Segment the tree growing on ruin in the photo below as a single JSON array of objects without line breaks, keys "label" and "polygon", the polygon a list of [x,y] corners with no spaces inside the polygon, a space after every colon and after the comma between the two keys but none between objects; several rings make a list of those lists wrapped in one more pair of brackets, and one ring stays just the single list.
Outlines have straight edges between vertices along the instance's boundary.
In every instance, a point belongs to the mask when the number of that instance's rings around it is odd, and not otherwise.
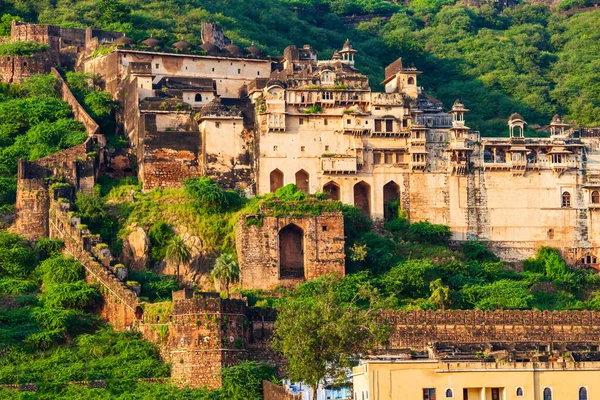
[{"label": "tree growing on ruin", "polygon": [[294,381],[303,382],[312,386],[314,399],[320,382],[332,380],[337,383],[345,382],[349,370],[356,361],[387,340],[388,333],[384,323],[377,318],[379,301],[376,290],[365,287],[359,288],[352,298],[348,299],[345,292],[339,290],[341,280],[336,277],[325,277],[311,283],[311,290],[296,289],[279,307],[272,344],[273,348],[290,361],[287,370],[288,377]]},{"label": "tree growing on ruin", "polygon": [[191,258],[191,254],[189,248],[182,239],[178,236],[174,236],[173,238],[167,246],[166,251],[166,260],[171,263],[175,264],[177,267],[177,280],[181,282],[180,269],[181,265],[190,262]]},{"label": "tree growing on ruin", "polygon": [[231,285],[237,283],[239,280],[239,272],[240,272],[238,264],[233,255],[229,253],[225,253],[220,256],[216,261],[214,268],[211,272],[211,276],[219,282],[223,286],[224,286],[227,298],[229,298],[229,290]]}]

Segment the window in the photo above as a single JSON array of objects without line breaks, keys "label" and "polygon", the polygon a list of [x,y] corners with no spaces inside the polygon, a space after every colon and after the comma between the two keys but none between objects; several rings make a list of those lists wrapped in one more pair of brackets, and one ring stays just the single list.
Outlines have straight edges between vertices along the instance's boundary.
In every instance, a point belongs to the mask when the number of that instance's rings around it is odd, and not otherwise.
[{"label": "window", "polygon": [[491,390],[492,400],[500,400],[500,389],[498,388],[492,388]]},{"label": "window", "polygon": [[552,400],[552,389],[548,387],[545,387],[543,391],[543,400]]},{"label": "window", "polygon": [[257,71],[257,76],[260,76],[260,71]]},{"label": "window", "polygon": [[155,65],[156,70],[157,69],[159,68],[159,64],[157,62]]},{"label": "window", "polygon": [[326,127],[328,124],[328,120],[326,119],[324,119],[323,122]]},{"label": "window", "polygon": [[588,400],[588,395],[587,388],[585,387],[580,387],[579,390],[579,400]]},{"label": "window", "polygon": [[433,388],[427,388],[423,389],[423,400],[435,400],[436,398],[435,393],[435,389]]},{"label": "window", "polygon": [[27,62],[23,62],[23,66],[26,67],[27,67]]},{"label": "window", "polygon": [[524,392],[522,387],[517,387],[516,392],[516,396],[518,397],[522,397],[524,396]]},{"label": "window", "polygon": [[202,95],[200,94],[196,94],[195,97],[195,101],[197,102],[201,102],[202,100]]},{"label": "window", "polygon": [[593,204],[600,204],[600,192],[596,191],[593,191],[591,195],[591,200]]},{"label": "window", "polygon": [[215,68],[212,68],[212,72],[215,72]]},{"label": "window", "polygon": [[278,146],[273,146],[273,150],[276,151],[278,150]]},{"label": "window", "polygon": [[469,400],[468,394],[468,390],[467,388],[463,388],[463,400]]},{"label": "window", "polygon": [[220,122],[216,122],[215,125],[216,128],[220,128]]},{"label": "window", "polygon": [[386,120],[386,132],[392,132],[393,130],[393,120]]},{"label": "window", "polygon": [[447,398],[451,398],[455,397],[453,395],[453,390],[449,388],[447,389],[446,389],[445,393],[445,397]]},{"label": "window", "polygon": [[305,146],[301,146],[301,152],[304,152],[305,150]]},{"label": "window", "polygon": [[569,192],[566,191],[562,193],[562,206],[563,208],[567,208],[571,207],[571,196]]},{"label": "window", "polygon": [[376,119],[375,122],[375,132],[381,132],[382,130],[382,120]]},{"label": "window", "polygon": [[241,74],[241,69],[238,69],[238,74]]},{"label": "window", "polygon": [[331,146],[327,145],[325,147],[325,151],[329,151],[330,147]]},{"label": "window", "polygon": [[410,85],[414,85],[415,83],[415,79],[413,77],[409,77],[408,80],[408,84]]},{"label": "window", "polygon": [[299,118],[299,125],[302,125],[303,123],[303,118]]},{"label": "window", "polygon": [[325,232],[327,231],[327,226],[325,225],[322,226],[322,231]]},{"label": "window", "polygon": [[346,122],[347,124],[351,124],[351,119],[347,119]]}]

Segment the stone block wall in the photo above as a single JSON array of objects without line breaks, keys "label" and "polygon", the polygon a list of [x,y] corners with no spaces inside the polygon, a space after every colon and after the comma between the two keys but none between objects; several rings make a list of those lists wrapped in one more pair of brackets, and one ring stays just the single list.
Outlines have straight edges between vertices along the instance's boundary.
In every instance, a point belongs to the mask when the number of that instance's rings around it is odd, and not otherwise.
[{"label": "stone block wall", "polygon": [[116,276],[110,268],[100,263],[92,253],[95,246],[100,243],[100,239],[95,235],[90,234],[89,230],[81,226],[80,219],[70,214],[71,206],[70,202],[59,201],[59,198],[65,199],[60,190],[53,190],[51,194],[50,207],[49,236],[64,241],[65,253],[77,259],[84,267],[86,271],[86,282],[98,285],[103,298],[102,306],[100,308],[100,315],[111,323],[115,329],[130,329],[141,314],[140,302],[136,294]]},{"label": "stone block wall", "polygon": [[59,61],[58,52],[52,50],[34,54],[30,56],[0,56],[0,81],[7,83],[18,83],[31,76],[37,74],[46,74],[50,72],[52,67],[59,65]]},{"label": "stone block wall", "polygon": [[79,121],[84,125],[85,129],[89,136],[93,136],[97,138],[100,133],[100,129],[97,123],[93,119],[85,110],[77,100],[60,74],[55,68],[50,68],[53,75],[59,82],[59,90],[62,99],[70,105],[75,119]]},{"label": "stone block wall", "polygon": [[[343,217],[340,211],[316,216],[293,217],[257,216],[246,215],[241,218],[236,229],[236,242],[240,272],[240,281],[243,288],[248,289],[271,289],[278,285],[293,285],[303,281],[316,278],[324,274],[333,273],[343,276],[345,272],[344,231]],[[285,238],[281,241],[283,228],[294,226],[299,235],[297,241],[297,246],[301,247],[301,260],[297,260],[298,268],[303,268],[303,274],[290,278],[285,277],[282,273],[282,257],[296,257],[285,255],[292,252],[284,245],[290,241]],[[292,246],[295,239],[291,238]]]},{"label": "stone block wall", "polygon": [[522,310],[492,311],[470,310],[451,310],[447,311],[399,311],[382,314],[382,323],[388,324],[392,330],[388,349],[423,348],[435,342],[454,343],[546,343],[564,344],[569,343],[585,343],[600,344],[600,313],[589,311],[563,311],[559,312]]}]

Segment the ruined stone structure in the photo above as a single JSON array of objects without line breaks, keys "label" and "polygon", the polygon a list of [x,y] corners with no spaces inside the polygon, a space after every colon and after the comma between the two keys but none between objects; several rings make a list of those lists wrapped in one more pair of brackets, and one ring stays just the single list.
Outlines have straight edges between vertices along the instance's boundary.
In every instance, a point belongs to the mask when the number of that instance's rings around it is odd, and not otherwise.
[{"label": "ruined stone structure", "polygon": [[279,285],[291,286],[308,279],[313,279],[325,274],[333,273],[343,277],[345,272],[343,216],[340,211],[313,216],[285,217],[248,215],[241,218],[236,229],[236,241],[238,260],[240,267],[240,284],[246,289],[272,289]]},{"label": "ruined stone structure", "polygon": [[66,28],[48,25],[32,24],[12,20],[10,42],[17,42],[32,41],[45,44],[49,47],[49,50],[27,56],[0,56],[0,81],[8,83],[18,83],[34,74],[46,74],[51,72],[51,68],[61,66],[74,68],[79,55],[87,52],[91,54],[99,45],[109,43],[118,38],[124,37],[124,33],[98,30],[90,28],[86,29]]}]

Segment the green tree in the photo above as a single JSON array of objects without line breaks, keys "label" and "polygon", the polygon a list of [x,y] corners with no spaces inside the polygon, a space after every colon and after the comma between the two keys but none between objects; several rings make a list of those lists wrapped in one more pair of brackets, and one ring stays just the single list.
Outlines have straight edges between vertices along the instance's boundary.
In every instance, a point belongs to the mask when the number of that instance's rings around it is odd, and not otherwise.
[{"label": "green tree", "polygon": [[429,283],[431,284],[429,286],[431,294],[428,301],[438,308],[443,310],[450,305],[450,294],[449,287],[443,285],[441,277]]},{"label": "green tree", "polygon": [[[376,317],[378,301],[373,291],[361,290],[349,301],[345,301],[336,289],[341,279],[334,277],[326,277],[310,284],[320,286],[307,297],[301,288],[296,290],[279,305],[272,344],[273,348],[290,361],[286,372],[292,380],[308,383],[313,389],[313,398],[316,398],[316,391],[320,382],[328,377],[338,381],[345,380],[346,372],[351,366],[353,360],[363,356],[387,339],[387,331]],[[360,308],[356,304],[365,299],[369,299],[370,307]]]},{"label": "green tree", "polygon": [[239,282],[239,272],[240,272],[238,264],[233,255],[229,253],[225,253],[218,257],[216,261],[213,269],[211,272],[211,276],[218,281],[224,286],[226,292],[226,296],[229,297],[229,293],[230,285]]},{"label": "green tree", "polygon": [[223,391],[227,399],[232,400],[258,400],[262,399],[262,380],[277,382],[274,368],[265,363],[261,363],[252,361],[246,361],[234,366],[225,368],[221,371]]},{"label": "green tree", "polygon": [[191,254],[189,248],[182,239],[178,236],[174,236],[169,243],[166,248],[165,257],[168,262],[176,264],[177,268],[177,280],[181,282],[180,269],[181,265],[187,263],[191,260]]}]

